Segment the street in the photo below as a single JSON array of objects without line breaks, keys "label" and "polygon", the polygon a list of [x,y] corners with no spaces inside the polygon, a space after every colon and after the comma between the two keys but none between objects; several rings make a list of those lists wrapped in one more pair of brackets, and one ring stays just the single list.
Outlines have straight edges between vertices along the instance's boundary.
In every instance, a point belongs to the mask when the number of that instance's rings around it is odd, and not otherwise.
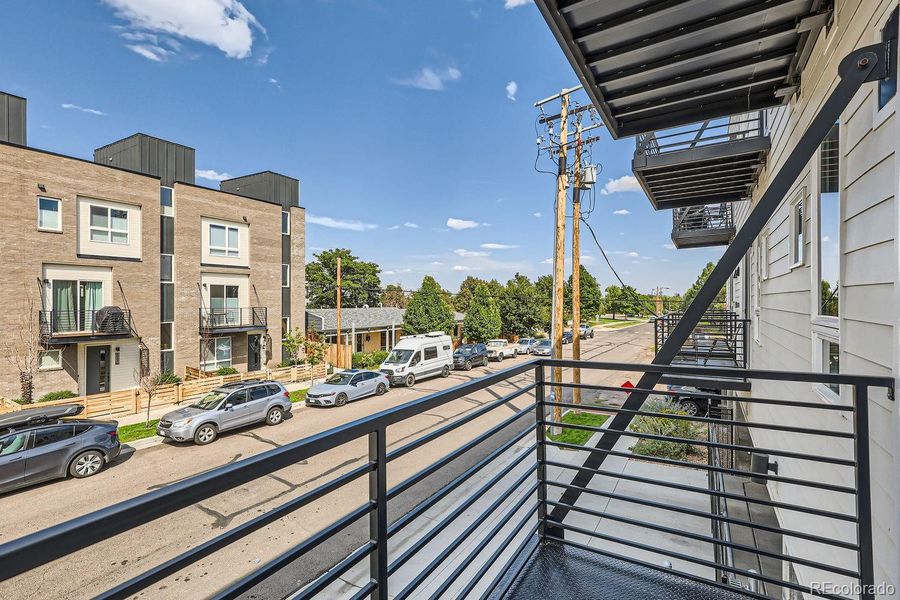
[{"label": "street", "polygon": [[[525,356],[465,372],[455,371],[448,379],[436,378],[417,383],[413,388],[394,388],[382,397],[371,397],[334,410],[295,405],[292,417],[276,427],[254,426],[225,434],[212,445],[199,447],[187,444],[164,443],[136,451],[126,449],[115,464],[91,479],[57,481],[5,495],[1,500],[0,540],[7,541],[180,480],[366,416],[531,359]],[[334,451],[283,470],[75,554],[0,585],[3,595],[21,598],[88,598],[259,514],[360,465],[367,456],[366,440],[357,440]],[[368,494],[365,477],[253,534],[146,591],[151,597],[206,597],[221,587],[222,564],[232,579],[244,575],[360,505]],[[390,464],[389,485],[394,485],[533,401],[530,393],[494,410]],[[389,450],[435,430],[530,381],[530,373],[400,423],[389,429]],[[597,330],[594,338],[582,342],[582,359],[619,362],[648,362],[652,354],[652,330],[648,324],[616,330]],[[425,481],[399,497],[390,510],[394,519],[466,466],[454,464],[454,468],[441,470],[442,481]],[[304,560],[309,574],[327,568],[340,553],[356,544],[356,537],[366,530],[347,530],[342,543],[315,552]],[[292,571],[263,595],[282,598],[301,577]],[[582,381],[590,383],[621,383],[619,374],[583,370]],[[565,345],[564,356],[571,356],[571,345]],[[474,462],[468,457],[458,463]]]}]

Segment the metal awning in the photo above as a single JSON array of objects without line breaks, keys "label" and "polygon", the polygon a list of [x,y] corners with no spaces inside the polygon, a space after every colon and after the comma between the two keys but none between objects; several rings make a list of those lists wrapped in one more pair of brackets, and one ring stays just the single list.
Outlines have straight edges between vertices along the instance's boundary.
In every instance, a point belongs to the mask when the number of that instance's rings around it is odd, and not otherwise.
[{"label": "metal awning", "polygon": [[535,0],[538,6],[613,137],[618,138],[776,106],[796,90],[797,77],[812,44],[806,42],[828,22],[832,4],[826,0]]}]

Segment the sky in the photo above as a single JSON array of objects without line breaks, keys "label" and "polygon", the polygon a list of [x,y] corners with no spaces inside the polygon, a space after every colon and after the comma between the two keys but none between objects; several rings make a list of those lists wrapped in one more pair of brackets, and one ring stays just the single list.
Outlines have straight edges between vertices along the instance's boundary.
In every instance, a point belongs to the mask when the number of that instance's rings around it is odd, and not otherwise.
[{"label": "sky", "polygon": [[[555,177],[536,171],[535,101],[578,82],[532,0],[84,0],[77,2],[6,0],[0,28],[0,90],[28,98],[28,142],[32,146],[90,160],[94,148],[140,131],[196,148],[197,183],[216,188],[220,179],[269,169],[301,179],[301,205],[307,209],[307,259],[325,248],[343,247],[382,267],[382,281],[414,289],[428,273],[451,291],[468,275],[505,281],[519,271],[533,279],[551,271]],[[630,172],[634,140],[614,141],[603,131],[591,154],[600,171],[589,221],[624,282],[646,293],[658,285],[682,292],[693,283],[704,265],[721,257],[722,248],[675,250],[670,243],[671,212],[653,210]],[[582,262],[605,286],[616,283],[588,232],[582,232]],[[538,166],[552,167],[545,157]]]}]

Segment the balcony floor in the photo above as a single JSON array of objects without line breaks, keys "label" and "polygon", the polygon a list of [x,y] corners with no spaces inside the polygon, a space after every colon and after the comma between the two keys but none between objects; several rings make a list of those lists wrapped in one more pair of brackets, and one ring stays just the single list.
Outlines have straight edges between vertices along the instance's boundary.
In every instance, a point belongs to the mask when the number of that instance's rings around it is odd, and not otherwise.
[{"label": "balcony floor", "polygon": [[737,591],[733,592],[654,569],[607,557],[571,546],[550,542],[539,547],[502,598],[509,600],[534,600],[550,598],[557,600],[581,600],[588,598],[599,600],[619,600],[627,598],[642,598],[658,600],[744,600],[751,597]]}]

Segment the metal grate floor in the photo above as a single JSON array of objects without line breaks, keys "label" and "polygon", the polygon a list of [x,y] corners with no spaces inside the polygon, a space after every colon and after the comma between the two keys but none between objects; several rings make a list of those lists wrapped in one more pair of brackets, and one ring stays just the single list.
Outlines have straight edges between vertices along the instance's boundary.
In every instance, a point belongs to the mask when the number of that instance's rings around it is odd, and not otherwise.
[{"label": "metal grate floor", "polygon": [[532,557],[525,565],[504,596],[506,600],[604,600],[746,600],[751,597],[737,591],[733,592],[687,579],[674,573],[668,573],[622,561],[570,546],[550,542],[539,547]]}]

